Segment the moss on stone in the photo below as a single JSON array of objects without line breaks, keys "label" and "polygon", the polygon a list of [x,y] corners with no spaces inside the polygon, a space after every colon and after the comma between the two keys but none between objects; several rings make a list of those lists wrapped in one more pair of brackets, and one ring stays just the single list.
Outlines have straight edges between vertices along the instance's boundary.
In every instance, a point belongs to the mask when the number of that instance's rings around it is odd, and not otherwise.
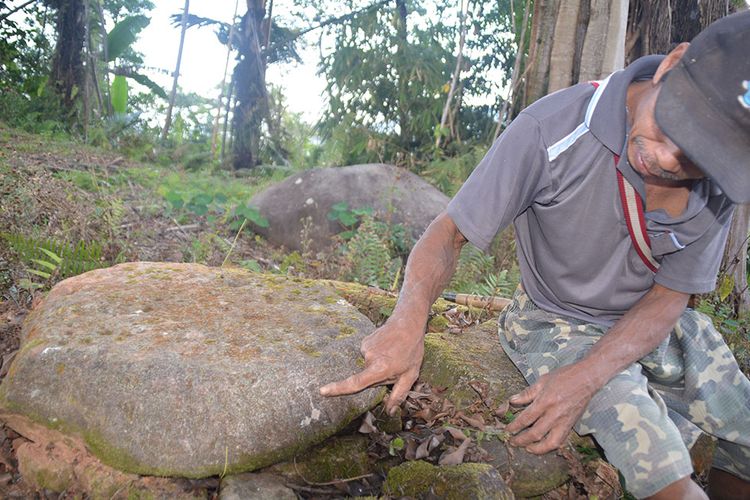
[{"label": "moss on stone", "polygon": [[422,367],[422,374],[426,375],[432,385],[450,387],[469,374],[465,360],[456,352],[456,348],[452,343],[447,341],[441,336],[437,334],[429,334],[425,336],[425,356]]},{"label": "moss on stone", "polygon": [[325,482],[363,475],[374,471],[374,463],[367,454],[368,439],[364,436],[355,435],[353,436],[333,437],[322,444],[305,452],[304,456],[296,458],[294,462],[286,462],[277,464],[271,467],[273,471],[291,479],[300,479],[310,482]]},{"label": "moss on stone", "polygon": [[439,314],[431,318],[428,323],[428,331],[433,332],[438,332],[446,330],[449,324],[448,320],[443,315]]},{"label": "moss on stone", "polygon": [[[382,324],[392,312],[397,302],[397,296],[389,292],[374,290],[370,287],[356,283],[344,282],[333,280],[320,280],[319,282],[331,287],[336,293],[357,308],[359,312],[366,316],[375,324]],[[475,308],[468,308],[464,306],[460,306],[442,299],[437,299],[431,308],[432,313],[438,315],[456,307],[460,311],[468,311],[473,315],[478,317],[482,314],[482,310]]]},{"label": "moss on stone", "polygon": [[[81,436],[89,449],[101,462],[120,471],[142,475],[168,477],[177,476],[195,479],[218,475],[223,473],[234,474],[255,470],[275,464],[292,457],[336,434],[369,408],[361,409],[351,407],[338,426],[312,435],[295,445],[262,453],[242,455],[229,464],[219,463],[186,473],[165,467],[156,467],[141,463],[126,451],[113,446],[98,431],[90,429],[85,430],[60,420],[52,421],[41,417],[28,409],[21,408],[19,404],[7,403],[3,406],[11,412],[23,415],[35,422],[66,434]],[[381,402],[385,394],[385,389],[380,389],[371,407],[375,406]]]},{"label": "moss on stone", "polygon": [[335,338],[338,340],[347,338],[355,334],[356,333],[356,329],[348,325],[344,325],[339,327],[339,335]]},{"label": "moss on stone", "polygon": [[[434,386],[448,387],[446,395],[458,408],[462,408],[474,402],[478,395],[468,382],[475,380],[489,383],[488,397],[493,405],[499,405],[511,395],[527,386],[525,381],[504,353],[495,338],[495,326],[485,323],[478,327],[473,327],[459,336],[443,333],[430,333],[425,336],[425,354],[420,377]],[[488,365],[497,368],[491,372],[487,371]]]},{"label": "moss on stone", "polygon": [[419,498],[431,493],[434,497],[449,500],[488,499],[514,499],[513,493],[503,481],[497,471],[489,464],[466,463],[453,466],[436,466],[424,461],[414,461],[405,463],[389,470],[383,490],[388,494],[395,496],[406,496]]}]

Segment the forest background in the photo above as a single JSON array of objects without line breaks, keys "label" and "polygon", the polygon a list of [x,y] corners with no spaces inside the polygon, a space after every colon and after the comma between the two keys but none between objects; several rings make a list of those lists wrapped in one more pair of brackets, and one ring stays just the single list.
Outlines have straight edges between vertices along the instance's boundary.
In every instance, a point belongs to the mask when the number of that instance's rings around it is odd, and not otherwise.
[{"label": "forest background", "polygon": [[[127,260],[179,260],[217,265],[232,263],[252,270],[352,280],[393,290],[398,288],[411,241],[405,239],[403,229],[373,220],[369,208],[340,204],[328,214],[343,230],[329,253],[275,249],[252,231],[268,222],[248,201],[254,193],[296,172],[312,168],[384,162],[410,170],[450,196],[456,192],[494,140],[522,108],[547,93],[579,81],[598,78],[644,54],[667,52],[677,42],[690,39],[713,20],[748,6],[745,1],[509,0],[257,0],[235,1],[233,20],[191,15],[189,0],[172,17],[174,29],[161,35],[181,40],[173,67],[149,68],[135,47],[155,5],[147,0],[0,0],[0,288],[4,308],[27,309],[39,295],[64,277]],[[747,280],[749,209],[738,209],[716,292],[696,299],[695,306],[713,316],[747,374],[750,370],[749,298]],[[508,295],[518,280],[512,238],[506,233],[497,239],[489,255],[467,248],[451,287],[455,291]],[[287,87],[268,83],[268,69],[300,62],[302,53],[315,53],[318,73],[324,84],[322,113],[316,122],[288,107]],[[206,55],[183,52],[183,41],[199,30],[212,32],[224,47],[225,67],[211,96],[182,91],[180,64]]]}]

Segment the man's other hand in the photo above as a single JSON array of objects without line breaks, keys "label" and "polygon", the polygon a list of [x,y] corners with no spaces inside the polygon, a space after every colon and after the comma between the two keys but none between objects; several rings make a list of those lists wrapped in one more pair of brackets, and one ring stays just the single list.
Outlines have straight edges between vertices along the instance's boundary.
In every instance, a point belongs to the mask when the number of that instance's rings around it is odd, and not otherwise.
[{"label": "man's other hand", "polygon": [[505,428],[509,433],[515,434],[510,441],[513,446],[523,447],[533,454],[543,454],[559,448],[563,445],[572,428],[579,419],[598,388],[588,380],[586,374],[575,364],[558,369],[539,378],[537,382],[518,394],[510,398],[511,405],[529,405]]},{"label": "man's other hand", "polygon": [[393,319],[362,340],[361,351],[366,362],[363,370],[343,380],[328,384],[320,388],[320,394],[324,396],[335,396],[356,393],[368,387],[379,385],[394,384],[390,395],[385,403],[386,411],[392,416],[404,400],[410,389],[418,377],[424,353],[423,328]]}]

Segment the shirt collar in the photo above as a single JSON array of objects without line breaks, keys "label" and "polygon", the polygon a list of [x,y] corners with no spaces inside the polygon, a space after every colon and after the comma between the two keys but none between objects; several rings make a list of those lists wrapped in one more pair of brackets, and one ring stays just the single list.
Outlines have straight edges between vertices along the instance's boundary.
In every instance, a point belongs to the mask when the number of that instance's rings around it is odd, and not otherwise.
[{"label": "shirt collar", "polygon": [[591,118],[589,125],[590,132],[603,144],[615,154],[620,154],[626,141],[627,129],[626,101],[628,85],[632,82],[650,79],[655,73],[664,56],[656,55],[641,57],[624,69],[616,72],[611,75]]},{"label": "shirt collar", "polygon": [[620,155],[620,160],[617,167],[626,179],[631,183],[641,196],[645,198],[645,186],[642,178],[630,165],[627,158],[627,138],[628,130],[626,104],[627,91],[631,82],[646,80],[652,78],[664,57],[660,55],[653,55],[639,58],[624,69],[611,74],[591,117],[589,128],[590,133],[606,147],[615,154]]}]

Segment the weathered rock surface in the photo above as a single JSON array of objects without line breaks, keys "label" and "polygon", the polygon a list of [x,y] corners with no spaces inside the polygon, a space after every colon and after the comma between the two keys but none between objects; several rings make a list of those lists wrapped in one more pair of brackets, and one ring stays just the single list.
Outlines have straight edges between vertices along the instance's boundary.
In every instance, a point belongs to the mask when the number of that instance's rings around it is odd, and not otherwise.
[{"label": "weathered rock surface", "polygon": [[383,391],[369,390],[351,397],[325,398],[318,395],[318,386],[357,371],[361,338],[372,330],[372,323],[327,287],[311,282],[189,264],[131,263],[91,272],[60,282],[30,315],[25,323],[21,348],[1,389],[3,411],[27,416],[46,425],[83,438],[91,451],[107,464],[125,471],[144,474],[195,477],[252,470],[283,460],[331,435],[379,401]]},{"label": "weathered rock surface", "polygon": [[220,489],[219,500],[265,500],[269,499],[282,500],[296,500],[297,496],[294,491],[284,485],[283,479],[272,474],[264,473],[245,473],[243,474],[228,476],[222,480]]},{"label": "weathered rock surface", "polygon": [[385,485],[386,492],[396,497],[403,496],[419,498],[439,498],[449,500],[512,500],[514,496],[512,491],[505,483],[498,472],[490,464],[481,464],[469,463],[451,466],[436,466],[424,461],[414,461],[405,463],[391,469],[388,474]]},{"label": "weathered rock surface", "polygon": [[327,217],[333,205],[343,201],[351,208],[373,208],[376,219],[401,224],[410,230],[416,240],[433,219],[446,207],[449,200],[447,196],[411,172],[387,164],[365,164],[352,166],[314,169],[295,174],[281,182],[270,187],[253,197],[250,204],[258,209],[269,221],[269,228],[253,228],[272,243],[296,250],[300,249],[300,233],[303,228],[303,219],[310,217],[313,226],[308,236],[314,249],[320,249],[330,245],[332,236],[344,230],[338,222],[330,221]]},{"label": "weathered rock surface", "polygon": [[[477,392],[468,384],[475,381],[488,386],[487,397],[495,407],[527,386],[525,380],[499,344],[496,319],[467,329],[460,335],[445,333],[431,333],[425,336],[425,355],[420,377],[434,386],[446,387],[445,397],[449,399],[460,409],[468,406],[477,399]],[[510,486],[517,497],[528,497],[540,495],[553,489],[566,481],[570,475],[569,465],[564,458],[553,452],[541,456],[532,454],[521,448],[512,448],[510,453],[507,445],[499,440],[490,440],[479,445],[492,457],[490,463],[504,476],[512,476]]]}]

